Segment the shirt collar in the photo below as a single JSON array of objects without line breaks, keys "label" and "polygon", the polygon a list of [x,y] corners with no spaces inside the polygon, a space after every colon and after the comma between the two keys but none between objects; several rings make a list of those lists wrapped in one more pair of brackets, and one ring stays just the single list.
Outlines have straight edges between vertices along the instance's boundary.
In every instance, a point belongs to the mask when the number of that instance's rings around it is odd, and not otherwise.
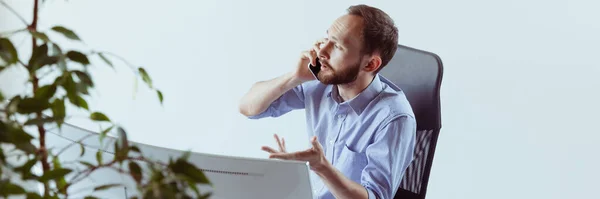
[{"label": "shirt collar", "polygon": [[[374,78],[372,81],[366,89],[365,89],[355,97],[341,104],[348,104],[359,116],[363,112],[367,105],[383,90],[383,86],[378,74]],[[328,89],[327,96],[330,98],[333,96],[339,97],[337,86],[331,85]],[[335,101],[339,103],[341,101],[336,99],[332,98]]]}]

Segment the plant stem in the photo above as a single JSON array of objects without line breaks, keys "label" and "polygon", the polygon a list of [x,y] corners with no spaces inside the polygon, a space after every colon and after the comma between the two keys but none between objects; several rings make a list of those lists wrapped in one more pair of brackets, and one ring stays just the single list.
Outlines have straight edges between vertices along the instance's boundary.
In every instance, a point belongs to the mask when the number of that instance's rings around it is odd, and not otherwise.
[{"label": "plant stem", "polygon": [[89,134],[87,135],[75,142],[73,142],[61,149],[55,156],[59,156],[61,154],[69,148],[76,144],[82,144],[81,142],[86,139],[90,137],[96,135],[94,134]]},{"label": "plant stem", "polygon": [[[48,162],[48,155],[46,147],[46,142],[45,138],[46,132],[43,124],[39,124],[38,126],[40,145],[39,152],[41,156],[41,161],[44,173],[45,174],[50,170],[50,166]],[[31,30],[37,31],[38,13],[38,8],[39,8],[38,4],[39,0],[34,0],[33,16],[33,20],[29,28]],[[34,72],[32,75],[33,93],[35,93],[39,87],[38,79]],[[44,182],[44,195],[45,197],[49,196],[49,186],[48,182]],[[37,46],[37,42],[36,38],[32,36],[32,54]],[[36,113],[38,119],[42,119],[42,115],[41,111]]]}]

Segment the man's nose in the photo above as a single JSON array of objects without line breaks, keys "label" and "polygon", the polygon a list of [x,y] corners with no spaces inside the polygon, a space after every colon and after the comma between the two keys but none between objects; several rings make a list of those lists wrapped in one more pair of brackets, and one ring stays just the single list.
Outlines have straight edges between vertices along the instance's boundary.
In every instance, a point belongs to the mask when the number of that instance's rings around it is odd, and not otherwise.
[{"label": "man's nose", "polygon": [[321,45],[321,47],[317,53],[317,54],[320,60],[321,59],[329,59],[329,46],[331,46],[327,43],[325,43]]}]

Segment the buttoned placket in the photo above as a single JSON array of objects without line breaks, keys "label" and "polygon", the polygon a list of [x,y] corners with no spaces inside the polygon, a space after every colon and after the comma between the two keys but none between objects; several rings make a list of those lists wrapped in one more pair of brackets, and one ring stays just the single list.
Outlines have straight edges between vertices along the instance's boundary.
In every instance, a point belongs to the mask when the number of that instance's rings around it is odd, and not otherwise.
[{"label": "buttoned placket", "polygon": [[338,140],[340,134],[342,130],[344,122],[345,122],[346,114],[348,110],[348,106],[349,105],[346,104],[342,105],[338,105],[334,115],[333,116],[333,126],[335,126],[336,127],[331,129],[334,131],[327,133],[327,152],[326,157],[330,160],[332,164],[336,163],[334,157],[335,152],[334,147]]}]

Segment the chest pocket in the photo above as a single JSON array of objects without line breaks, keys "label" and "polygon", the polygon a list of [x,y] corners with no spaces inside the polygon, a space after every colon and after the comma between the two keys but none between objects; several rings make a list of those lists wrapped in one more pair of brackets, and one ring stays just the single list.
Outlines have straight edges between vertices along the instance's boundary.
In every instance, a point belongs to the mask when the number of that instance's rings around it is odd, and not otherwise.
[{"label": "chest pocket", "polygon": [[367,164],[366,154],[353,151],[344,144],[341,148],[341,152],[335,167],[348,178],[355,182],[360,183],[362,171]]}]

